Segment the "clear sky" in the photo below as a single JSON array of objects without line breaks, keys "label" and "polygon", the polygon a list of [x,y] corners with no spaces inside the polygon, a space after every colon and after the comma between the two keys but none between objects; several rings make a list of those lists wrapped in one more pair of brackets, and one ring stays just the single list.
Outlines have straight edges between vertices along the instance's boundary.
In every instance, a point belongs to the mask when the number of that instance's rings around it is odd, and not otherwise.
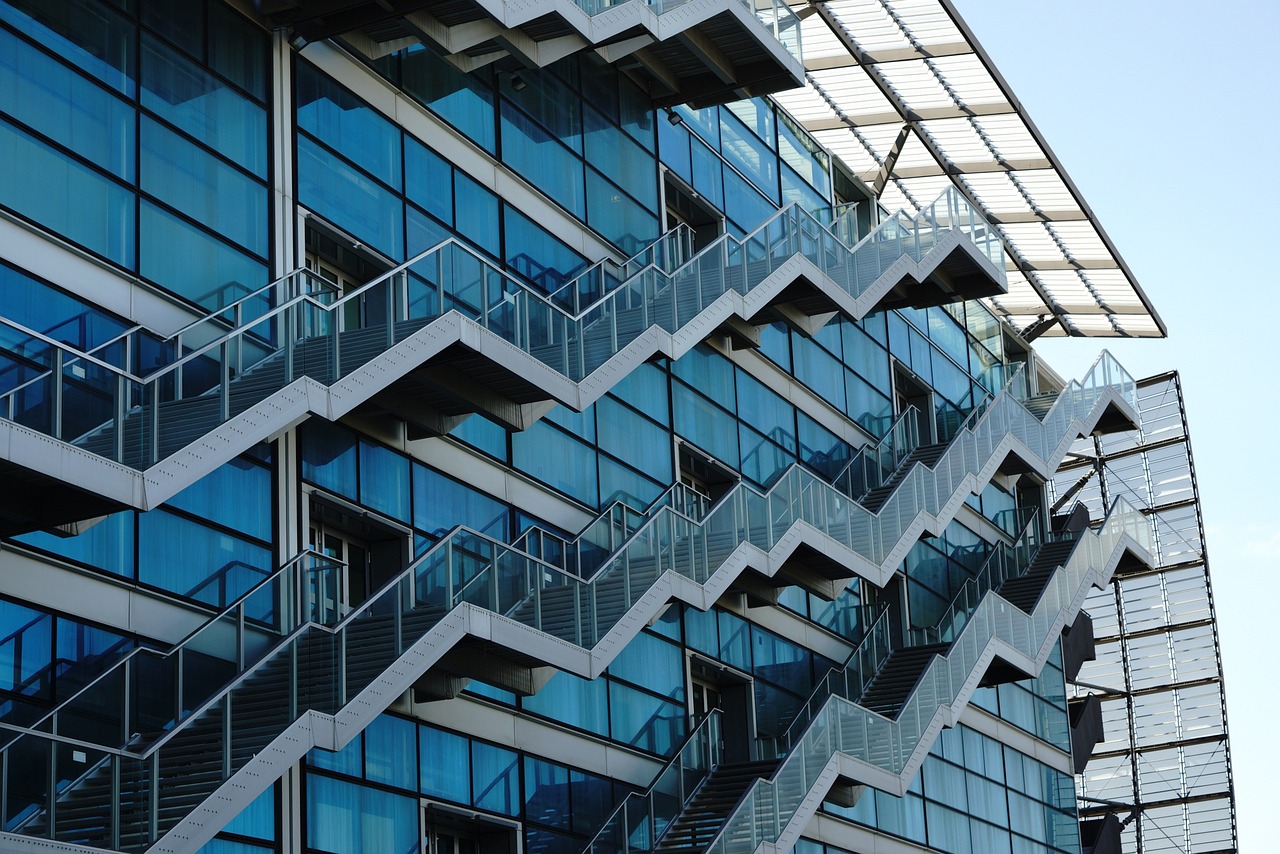
[{"label": "clear sky", "polygon": [[1165,341],[1066,340],[1037,346],[1063,377],[1079,377],[1104,345],[1137,377],[1176,368],[1182,375],[1206,526],[1206,541],[1221,635],[1242,852],[1277,850],[1280,821],[1280,615],[1280,394],[1271,385],[1280,373],[1280,212],[1276,159],[1280,152],[1280,55],[1271,41],[1280,28],[1280,1],[1236,0],[1209,5],[1181,0],[954,0],[955,4],[1078,187],[1170,329]]}]

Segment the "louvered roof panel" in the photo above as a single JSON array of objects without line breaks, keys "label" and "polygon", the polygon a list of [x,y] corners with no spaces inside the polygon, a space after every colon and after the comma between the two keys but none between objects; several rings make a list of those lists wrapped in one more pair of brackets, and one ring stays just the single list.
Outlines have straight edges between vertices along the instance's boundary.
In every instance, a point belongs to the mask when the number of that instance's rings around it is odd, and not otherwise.
[{"label": "louvered roof panel", "polygon": [[[1046,334],[1164,337],[1164,323],[1083,198],[949,0],[811,0],[801,26],[810,85],[801,93],[783,93],[775,97],[861,178],[871,184],[887,162],[893,165],[879,200],[889,211],[905,208],[914,213],[954,182],[992,221],[1005,239],[1011,293],[987,300],[996,312],[1021,330],[1043,316],[1059,320]],[[905,144],[893,154],[903,128],[907,131]]]}]

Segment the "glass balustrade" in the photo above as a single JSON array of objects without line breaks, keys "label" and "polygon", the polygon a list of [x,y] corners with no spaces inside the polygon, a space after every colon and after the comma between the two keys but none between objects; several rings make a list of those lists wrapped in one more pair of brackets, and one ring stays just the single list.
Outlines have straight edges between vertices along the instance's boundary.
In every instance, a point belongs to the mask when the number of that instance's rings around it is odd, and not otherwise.
[{"label": "glass balustrade", "polygon": [[720,719],[721,713],[717,710],[707,715],[695,728],[676,755],[664,766],[648,789],[641,793],[629,793],[615,809],[585,850],[586,854],[627,854],[652,851],[659,837],[679,815],[685,804],[697,788],[721,762],[722,750]]},{"label": "glass balustrade", "polygon": [[778,841],[837,752],[877,771],[900,775],[918,765],[930,748],[938,714],[971,695],[981,677],[989,646],[996,641],[1032,660],[1044,660],[1066,618],[1081,606],[1089,584],[1105,581],[1102,574],[1124,548],[1150,549],[1150,525],[1141,511],[1119,498],[1098,528],[1084,533],[1064,566],[1053,575],[1030,615],[993,593],[984,596],[956,636],[948,653],[932,658],[895,720],[865,709],[837,694],[829,695],[813,715],[772,779],[755,782],[708,849],[708,854],[752,854],[761,843]]},{"label": "glass balustrade", "polygon": [[[800,207],[790,205],[742,240],[725,234],[670,274],[653,262],[575,315],[450,238],[362,287],[335,299],[332,291],[306,292],[258,316],[256,310],[233,318],[240,326],[144,378],[34,333],[45,373],[0,397],[0,412],[20,424],[137,469],[147,468],[303,376],[328,384],[339,381],[446,313],[455,311],[573,380],[583,380],[653,325],[675,334],[727,292],[748,293],[794,257],[805,257],[828,277],[828,284],[855,298],[864,294],[903,253],[919,261],[953,228],[959,228],[994,260],[1002,251],[998,235],[953,188],[914,217],[893,216],[851,249]],[[361,325],[348,322],[356,313],[365,319]],[[77,406],[61,405],[75,397]]]},{"label": "glass balustrade", "polygon": [[[187,689],[201,680],[170,663],[169,693],[148,688],[149,703],[133,705],[140,677],[127,667],[84,699],[91,711],[78,717],[62,709],[54,725],[21,734],[0,766],[12,802],[31,798],[22,809],[8,811],[4,828],[41,836],[59,833],[58,812],[83,817],[85,798],[108,819],[99,823],[112,845],[125,835],[152,842],[181,818],[180,811],[161,815],[137,804],[157,804],[159,787],[178,776],[205,781],[188,788],[190,809],[249,761],[307,709],[335,715],[386,674],[394,663],[456,608],[466,604],[496,613],[579,647],[593,648],[668,570],[706,584],[745,543],[767,553],[799,521],[879,564],[905,542],[915,515],[892,508],[901,490],[911,488],[913,508],[959,504],[972,486],[972,475],[987,465],[1005,433],[1014,432],[1029,449],[1064,446],[1108,389],[1095,374],[1101,373],[1134,393],[1126,374],[1105,355],[1082,383],[1072,383],[1040,421],[1023,407],[1016,378],[971,427],[958,433],[935,470],[917,465],[876,515],[797,463],[763,493],[741,482],[697,518],[679,495],[659,505],[589,580],[473,531],[456,529],[363,605],[331,627],[316,619],[291,635],[207,702],[189,702]],[[245,665],[244,650],[270,649],[252,631],[255,600],[247,599],[232,615],[201,630],[216,650],[236,649],[237,667]],[[32,758],[51,774],[43,784],[13,777]],[[982,621],[988,598],[961,630],[957,645]],[[101,793],[104,779],[123,781]],[[165,661],[197,661],[193,653]],[[831,714],[829,703],[813,720]],[[121,814],[122,799],[134,806]],[[375,704],[356,704],[369,712]]]}]

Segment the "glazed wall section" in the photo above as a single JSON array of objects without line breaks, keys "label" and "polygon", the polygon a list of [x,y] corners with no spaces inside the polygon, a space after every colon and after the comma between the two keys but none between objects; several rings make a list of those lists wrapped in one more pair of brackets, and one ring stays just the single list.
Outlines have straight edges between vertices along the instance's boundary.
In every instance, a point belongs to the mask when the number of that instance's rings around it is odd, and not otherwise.
[{"label": "glazed wall section", "polygon": [[[3,185],[0,206],[196,310],[223,305],[302,260],[275,257],[269,192],[282,187],[304,210],[392,262],[453,236],[549,293],[589,264],[560,228],[505,198],[301,55],[291,58],[293,107],[270,103],[270,37],[221,3],[69,3],[65,16],[14,0],[0,5],[0,142],[22,180]],[[983,306],[972,303],[834,319],[813,337],[778,322],[763,329],[759,354],[735,354],[708,343],[682,357],[645,364],[581,414],[559,407],[522,432],[473,416],[431,447],[534,485],[552,503],[586,519],[619,499],[641,509],[679,479],[682,446],[761,487],[797,462],[830,477],[864,444],[882,437],[896,419],[894,393],[903,375],[930,390],[924,421],[939,435],[1005,382],[1011,360],[998,323]],[[724,231],[741,236],[788,202],[819,211],[835,202],[828,155],[767,99],[695,110],[652,111],[625,76],[577,56],[542,71],[461,73],[421,45],[350,72],[379,74],[492,156],[492,167],[519,175],[569,218],[625,257],[662,232],[664,167],[724,216]],[[314,419],[220,468],[154,511],[115,513],[77,537],[25,534],[16,544],[35,556],[195,607],[226,605],[310,542],[304,523],[314,499],[351,505],[383,528],[406,531],[407,553],[419,554],[459,524],[506,542],[533,526],[572,537],[538,506],[479,488],[432,465],[418,445]],[[691,657],[732,669],[750,681],[757,752],[767,756],[815,684],[863,632],[863,614],[881,595],[855,579],[833,603],[789,587],[779,605],[808,624],[792,638],[746,609],[671,607],[593,681],[562,673],[531,698],[472,681],[466,700],[563,728],[590,744],[605,743],[654,761],[670,755],[687,733]],[[599,776],[544,754],[391,714],[337,755],[314,751],[301,773],[301,845],[310,851],[418,850],[421,798],[520,822],[528,851],[579,851],[633,782]],[[868,797],[849,817],[945,850],[960,851],[967,827],[973,850],[1071,850],[1057,787],[1015,804],[1010,790],[1030,785],[1012,753],[965,734],[962,747],[941,746],[908,798]],[[6,599],[0,608],[0,695],[45,709],[141,638]],[[978,568],[1017,503],[1007,485],[991,484],[968,502],[975,512],[914,546],[903,568],[908,617],[924,625]],[[130,327],[67,282],[44,282],[9,257],[0,271],[15,320],[89,350]],[[974,701],[1051,744],[1063,745],[1065,698],[1056,664],[1032,682],[989,690]],[[286,804],[278,786],[231,824],[211,852],[280,850]],[[15,348],[4,350],[6,382],[17,384],[37,369]],[[272,117],[289,116],[289,152],[272,151]],[[978,794],[962,803],[943,793],[958,774]],[[296,184],[283,188],[270,164],[283,157],[294,165]],[[155,365],[175,357],[157,342],[136,364]],[[39,625],[21,653],[14,633]],[[61,681],[45,686],[37,673],[56,667]],[[825,655],[798,637],[820,634]]]}]

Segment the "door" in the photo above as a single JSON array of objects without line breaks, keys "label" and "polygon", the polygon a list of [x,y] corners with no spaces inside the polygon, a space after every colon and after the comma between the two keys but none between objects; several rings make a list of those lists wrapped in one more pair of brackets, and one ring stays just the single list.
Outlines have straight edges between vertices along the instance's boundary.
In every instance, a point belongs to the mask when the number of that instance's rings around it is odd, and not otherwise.
[{"label": "door", "polygon": [[900,416],[912,406],[916,411],[916,440],[920,446],[930,444],[936,440],[934,428],[934,403],[932,389],[904,365],[895,361],[893,374],[895,417]]},{"label": "door", "polygon": [[[321,258],[314,253],[308,252],[306,256],[306,267],[335,287],[339,299],[360,287],[361,283],[342,271],[335,265]],[[341,322],[340,329],[355,329],[366,325],[363,307],[364,298],[362,297],[346,301],[343,305],[340,314]]]},{"label": "door", "polygon": [[424,843],[424,854],[479,854],[480,850],[478,837],[465,831],[453,828],[441,827],[429,824],[426,828]]},{"label": "door", "polygon": [[704,201],[698,193],[671,173],[667,171],[663,187],[665,203],[664,230],[668,231],[681,225],[686,226],[692,234],[692,251],[697,252],[718,238],[724,232],[724,220],[722,215]]},{"label": "door", "polygon": [[335,530],[319,523],[314,523],[309,528],[309,544],[312,549],[326,556],[346,563],[341,586],[345,594],[345,604],[348,608],[358,606],[366,600],[371,592],[370,551],[368,544],[346,533]]},{"label": "door", "polygon": [[720,710],[721,717],[722,760],[727,763],[749,762],[754,756],[756,735],[753,685],[750,676],[698,656],[690,656],[689,708],[693,727],[714,710]]}]

